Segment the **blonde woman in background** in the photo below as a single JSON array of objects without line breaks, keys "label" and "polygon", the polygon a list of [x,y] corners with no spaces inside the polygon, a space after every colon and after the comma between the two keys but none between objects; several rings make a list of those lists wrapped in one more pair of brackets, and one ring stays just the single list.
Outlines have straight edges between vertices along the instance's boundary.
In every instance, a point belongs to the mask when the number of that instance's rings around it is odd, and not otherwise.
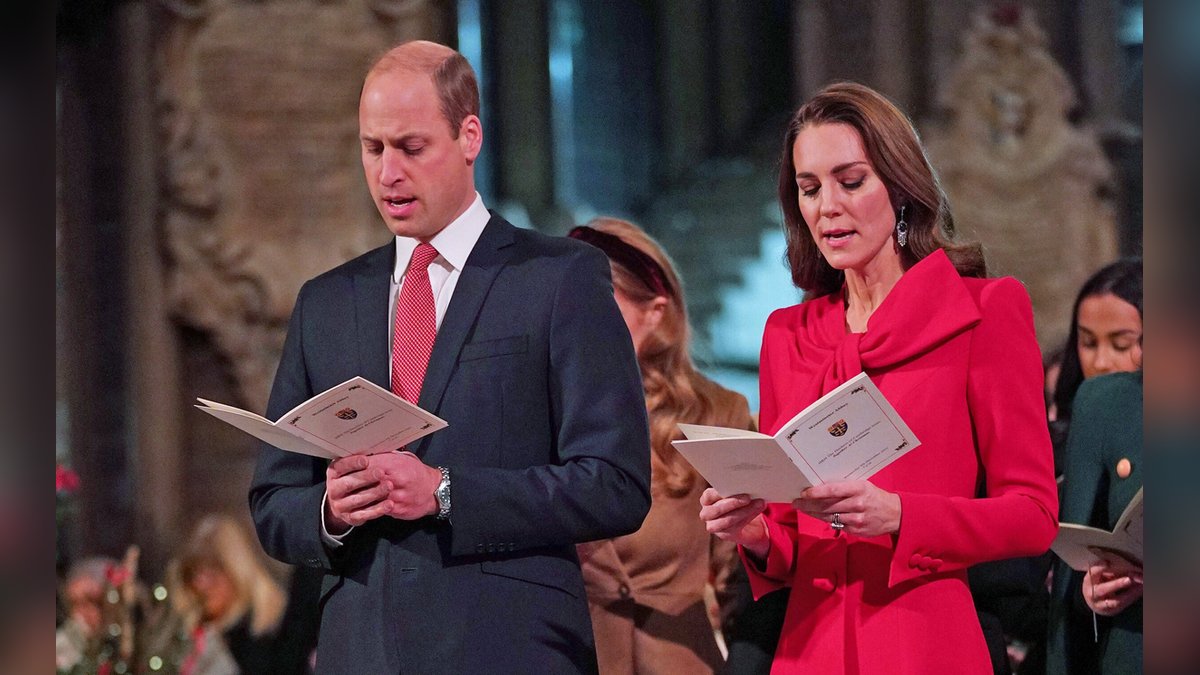
[{"label": "blonde woman in background", "polygon": [[264,565],[261,554],[239,522],[227,515],[208,515],[199,522],[168,569],[169,598],[192,639],[192,649],[182,662],[181,671],[195,675],[232,672],[251,673],[278,672],[273,658],[277,655],[275,644],[286,602],[286,594]]},{"label": "blonde woman in background", "polygon": [[615,298],[632,337],[642,375],[651,435],[652,506],[640,529],[633,534],[579,546],[601,673],[707,673],[721,670],[722,660],[704,598],[705,588],[711,579],[720,587],[732,564],[738,564],[731,546],[712,538],[696,516],[705,481],[675,450],[670,441],[682,438],[676,424],[683,422],[751,429],[754,425],[745,398],[714,383],[696,370],[689,353],[690,335],[682,286],[670,260],[660,246],[633,223],[602,217],[572,230],[568,236],[588,242],[605,252],[610,261]]}]

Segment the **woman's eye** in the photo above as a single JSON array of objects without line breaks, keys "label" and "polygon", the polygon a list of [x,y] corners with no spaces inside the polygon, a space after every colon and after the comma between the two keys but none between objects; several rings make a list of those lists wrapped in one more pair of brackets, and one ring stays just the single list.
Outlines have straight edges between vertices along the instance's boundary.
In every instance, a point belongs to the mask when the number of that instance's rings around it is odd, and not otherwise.
[{"label": "woman's eye", "polygon": [[800,191],[802,196],[811,198],[817,194],[819,187],[817,186],[813,186],[809,187],[801,186]]},{"label": "woman's eye", "polygon": [[852,190],[856,189],[862,186],[865,180],[865,176],[854,181],[843,181],[842,184],[845,189]]},{"label": "woman's eye", "polygon": [[1128,351],[1133,348],[1134,344],[1133,342],[1122,341],[1118,341],[1113,343],[1113,347],[1115,351],[1123,353]]}]

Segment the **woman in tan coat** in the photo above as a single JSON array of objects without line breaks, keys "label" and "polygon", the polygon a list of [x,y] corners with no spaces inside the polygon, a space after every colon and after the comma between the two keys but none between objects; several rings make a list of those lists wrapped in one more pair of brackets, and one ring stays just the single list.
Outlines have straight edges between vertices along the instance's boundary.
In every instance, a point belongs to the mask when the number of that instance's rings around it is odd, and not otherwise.
[{"label": "woman in tan coat", "polygon": [[711,581],[719,588],[733,565],[740,565],[731,547],[710,536],[697,516],[700,496],[708,484],[669,444],[682,437],[676,425],[681,422],[751,429],[754,425],[745,398],[718,385],[696,371],[689,354],[689,330],[681,284],[665,252],[637,226],[621,220],[600,218],[573,230],[569,235],[595,245],[608,255],[612,268],[615,297],[631,334],[642,373],[651,433],[652,506],[640,530],[626,536],[579,546],[601,673],[707,673],[721,670],[722,659],[705,602],[705,586]]}]

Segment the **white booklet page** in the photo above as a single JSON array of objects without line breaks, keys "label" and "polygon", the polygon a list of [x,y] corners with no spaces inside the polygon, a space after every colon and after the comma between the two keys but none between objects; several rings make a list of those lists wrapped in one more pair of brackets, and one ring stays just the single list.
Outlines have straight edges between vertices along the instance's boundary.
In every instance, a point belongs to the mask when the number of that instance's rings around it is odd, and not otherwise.
[{"label": "white booklet page", "polygon": [[867,478],[919,445],[919,441],[867,375],[863,372],[839,386],[796,415],[773,436],[744,430],[688,424],[678,425],[687,439],[672,443],[718,492],[726,496],[746,494],[773,502],[788,502],[798,497],[805,488],[831,481]]},{"label": "white booklet page", "polygon": [[396,450],[428,434],[449,426],[445,421],[365,379],[357,376],[317,395],[293,409],[274,422],[252,412],[200,398],[199,409],[281,449],[330,459],[355,454],[368,454]]}]

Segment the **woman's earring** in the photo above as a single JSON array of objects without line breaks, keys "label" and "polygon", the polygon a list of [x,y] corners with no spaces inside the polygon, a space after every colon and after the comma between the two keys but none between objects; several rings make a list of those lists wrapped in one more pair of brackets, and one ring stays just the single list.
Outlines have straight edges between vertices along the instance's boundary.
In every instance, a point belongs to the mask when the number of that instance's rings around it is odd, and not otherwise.
[{"label": "woman's earring", "polygon": [[905,206],[902,206],[898,220],[895,226],[897,245],[902,248],[906,246],[908,238],[908,225],[904,218]]}]

